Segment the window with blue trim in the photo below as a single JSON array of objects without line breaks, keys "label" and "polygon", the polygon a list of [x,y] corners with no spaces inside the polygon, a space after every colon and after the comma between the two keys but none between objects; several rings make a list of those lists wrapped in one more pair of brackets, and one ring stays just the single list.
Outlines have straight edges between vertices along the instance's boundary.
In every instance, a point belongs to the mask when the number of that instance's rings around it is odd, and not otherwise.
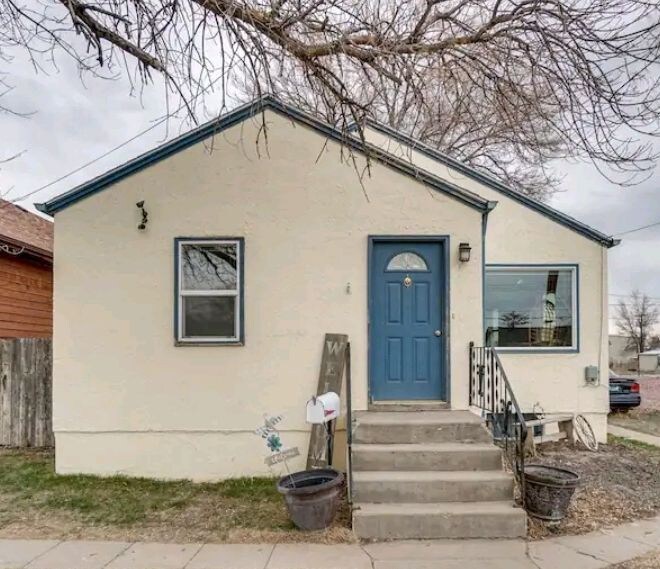
[{"label": "window with blue trim", "polygon": [[563,266],[495,267],[486,267],[485,284],[485,328],[486,345],[503,348],[528,349],[577,349],[577,268],[573,266],[567,267]]},{"label": "window with blue trim", "polygon": [[177,296],[176,337],[180,343],[240,343],[243,335],[242,324],[242,239],[203,239],[183,238],[177,240]]}]

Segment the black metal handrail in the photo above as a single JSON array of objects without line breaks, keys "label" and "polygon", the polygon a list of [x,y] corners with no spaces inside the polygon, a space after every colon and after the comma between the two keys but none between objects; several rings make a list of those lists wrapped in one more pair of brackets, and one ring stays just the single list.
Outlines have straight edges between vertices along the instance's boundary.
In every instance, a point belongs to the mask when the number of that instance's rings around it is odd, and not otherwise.
[{"label": "black metal handrail", "polygon": [[524,504],[525,488],[524,477],[525,445],[527,434],[527,428],[524,416],[518,404],[497,351],[492,347],[479,347],[470,342],[470,386],[469,405],[480,409],[493,436],[496,443],[503,448],[505,458],[515,477],[520,489],[521,499]]}]

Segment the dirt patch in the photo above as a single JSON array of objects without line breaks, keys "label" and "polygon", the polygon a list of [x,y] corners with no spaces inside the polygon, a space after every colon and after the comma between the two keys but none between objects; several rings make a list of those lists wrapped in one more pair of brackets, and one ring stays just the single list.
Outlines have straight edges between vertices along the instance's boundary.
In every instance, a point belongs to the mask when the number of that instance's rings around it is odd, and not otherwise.
[{"label": "dirt patch", "polygon": [[548,523],[530,517],[528,537],[536,539],[559,535],[581,534],[654,515],[660,511],[660,449],[610,436],[609,444],[600,446],[598,453],[576,449],[564,443],[555,443],[538,447],[538,457],[527,461],[557,466],[577,472],[581,478],[580,484],[573,498],[568,515],[562,522]]},{"label": "dirt patch", "polygon": [[660,550],[657,550],[641,557],[636,558],[623,563],[611,566],[610,569],[658,569],[660,566]]},{"label": "dirt patch", "polygon": [[168,482],[124,477],[58,476],[54,474],[52,455],[48,453],[0,451],[0,538],[85,539],[132,541],[235,543],[268,542],[344,543],[353,541],[347,504],[343,504],[334,526],[325,531],[301,533],[289,520],[282,498],[276,490],[274,478],[245,478],[210,484],[197,484],[187,481]]}]

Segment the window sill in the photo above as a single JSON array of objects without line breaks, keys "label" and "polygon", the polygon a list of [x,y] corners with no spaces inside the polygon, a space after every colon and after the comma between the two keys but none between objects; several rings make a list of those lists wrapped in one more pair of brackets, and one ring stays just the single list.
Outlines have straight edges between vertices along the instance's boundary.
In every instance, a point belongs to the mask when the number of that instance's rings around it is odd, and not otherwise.
[{"label": "window sill", "polygon": [[245,344],[244,340],[215,341],[199,341],[193,340],[189,341],[181,340],[175,340],[174,344],[175,347],[190,346],[214,346],[212,347],[225,346],[233,347],[240,346],[244,346]]}]

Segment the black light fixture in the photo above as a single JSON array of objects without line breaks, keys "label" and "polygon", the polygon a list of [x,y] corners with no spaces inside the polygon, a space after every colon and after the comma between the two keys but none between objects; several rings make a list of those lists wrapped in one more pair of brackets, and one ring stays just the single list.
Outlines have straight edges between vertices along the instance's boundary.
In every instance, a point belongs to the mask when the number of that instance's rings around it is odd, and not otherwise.
[{"label": "black light fixture", "polygon": [[459,244],[459,260],[462,262],[467,262],[470,260],[471,248],[470,243],[464,242]]},{"label": "black light fixture", "polygon": [[142,218],[138,226],[137,225],[138,230],[145,230],[148,222],[148,212],[144,208],[144,200],[136,203],[136,207],[140,210]]}]

